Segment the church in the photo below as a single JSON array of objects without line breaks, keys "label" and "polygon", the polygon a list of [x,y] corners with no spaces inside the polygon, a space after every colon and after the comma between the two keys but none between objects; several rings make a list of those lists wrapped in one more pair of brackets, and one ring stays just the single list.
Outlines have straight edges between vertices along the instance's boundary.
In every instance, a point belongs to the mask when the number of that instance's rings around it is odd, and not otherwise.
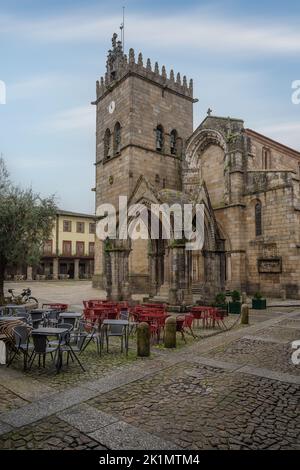
[{"label": "church", "polygon": [[126,56],[116,34],[112,37],[112,47],[108,52],[105,75],[96,84],[96,99],[92,104],[96,106],[96,208],[102,203],[110,203],[117,207],[119,195],[127,196],[130,204],[142,203],[148,206],[153,203],[203,204],[205,240],[202,249],[197,251],[186,251],[184,239],[130,240],[100,240],[96,236],[94,286],[105,289],[110,299],[129,299],[132,294],[141,293],[174,305],[187,304],[196,299],[211,301],[219,292],[233,289],[246,292],[250,295],[260,291],[264,296],[300,298],[300,153],[246,127],[242,119],[225,116],[215,116],[210,109],[202,123],[194,130],[193,125],[193,104],[198,101],[193,97],[193,81],[171,70],[168,74],[165,67],[144,59],[141,53],[136,56],[132,48]]}]

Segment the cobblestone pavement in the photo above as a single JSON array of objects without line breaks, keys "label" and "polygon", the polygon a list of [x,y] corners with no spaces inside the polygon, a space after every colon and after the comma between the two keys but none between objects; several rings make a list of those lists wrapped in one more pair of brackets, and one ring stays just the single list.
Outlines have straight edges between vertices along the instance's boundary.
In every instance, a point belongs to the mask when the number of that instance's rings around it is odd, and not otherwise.
[{"label": "cobblestone pavement", "polygon": [[[251,364],[252,366],[268,368],[277,371],[300,376],[300,367],[292,364],[291,359],[292,351],[290,344],[281,344],[264,341],[254,338],[252,340],[243,338],[228,345],[222,346],[216,350],[210,352],[207,357],[210,357],[240,364]],[[300,340],[300,334],[298,336]]]},{"label": "cobblestone pavement", "polygon": [[184,363],[172,367],[149,378],[126,386],[92,400],[90,404],[146,431],[154,433],[184,448],[193,449],[219,449],[296,448],[300,433],[300,421],[297,412],[297,402],[300,398],[299,387],[242,374],[236,375],[213,368]]},{"label": "cobblestone pavement", "polygon": [[5,436],[0,441],[0,449],[39,450],[37,449],[52,450],[81,450],[86,449],[101,450],[106,449],[98,443],[75,428],[70,426],[65,422],[56,417],[52,417],[39,422],[38,422],[33,425],[23,427],[20,431],[12,432]]},{"label": "cobblestone pavement", "polygon": [[111,352],[99,360],[91,349],[82,358],[87,366],[87,373],[81,373],[73,363],[63,374],[56,375],[49,371],[36,368],[25,374],[16,365],[14,369],[0,368],[1,385],[0,390],[0,448],[79,449],[181,449],[300,449],[300,367],[291,363],[291,340],[300,339],[300,310],[286,309],[280,313],[278,308],[263,312],[253,312],[250,326],[236,328],[212,337],[201,338],[195,341],[188,337],[187,347],[180,343],[176,352],[154,347],[151,359],[137,359],[132,348],[128,359],[118,353],[118,345],[112,346]]}]

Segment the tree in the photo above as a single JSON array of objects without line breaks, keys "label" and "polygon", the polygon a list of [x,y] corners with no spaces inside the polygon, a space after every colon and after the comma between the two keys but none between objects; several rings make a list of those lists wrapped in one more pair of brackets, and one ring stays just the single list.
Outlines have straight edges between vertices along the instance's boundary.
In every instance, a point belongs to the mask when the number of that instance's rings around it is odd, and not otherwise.
[{"label": "tree", "polygon": [[0,302],[3,302],[4,294],[4,277],[5,271],[8,266],[16,266],[24,264],[34,265],[38,264],[41,256],[44,243],[50,237],[53,227],[56,210],[56,206],[54,196],[43,198],[38,194],[29,189],[24,190],[17,186],[14,186],[10,181],[3,159],[0,159]]}]

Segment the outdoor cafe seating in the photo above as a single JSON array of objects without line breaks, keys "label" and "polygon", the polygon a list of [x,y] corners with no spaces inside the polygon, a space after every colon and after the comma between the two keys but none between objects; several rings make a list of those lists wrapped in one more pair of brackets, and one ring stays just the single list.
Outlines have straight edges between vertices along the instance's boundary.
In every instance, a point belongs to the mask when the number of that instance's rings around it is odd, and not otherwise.
[{"label": "outdoor cafe seating", "polygon": [[[173,313],[168,312],[166,304],[160,303],[144,303],[131,306],[126,302],[105,301],[101,299],[83,300],[83,313],[67,311],[68,305],[61,303],[51,303],[43,304],[43,308],[26,311],[24,308],[12,310],[13,315],[0,315],[0,341],[4,342],[9,352],[7,366],[11,365],[19,355],[23,356],[24,370],[31,369],[38,359],[38,366],[46,367],[46,357],[50,358],[58,373],[63,365],[69,365],[70,359],[79,365],[81,369],[85,370],[84,364],[79,358],[91,343],[96,343],[97,351],[100,357],[106,342],[106,351],[109,352],[110,339],[115,338],[120,339],[121,353],[125,350],[128,355],[129,337],[139,323],[144,322],[148,323],[152,342],[159,343],[164,336],[166,319]],[[226,329],[225,319],[227,312],[215,307],[197,305],[191,307],[188,312],[177,315],[176,320],[176,329],[185,343],[187,333],[196,339],[195,328],[217,328]]]}]

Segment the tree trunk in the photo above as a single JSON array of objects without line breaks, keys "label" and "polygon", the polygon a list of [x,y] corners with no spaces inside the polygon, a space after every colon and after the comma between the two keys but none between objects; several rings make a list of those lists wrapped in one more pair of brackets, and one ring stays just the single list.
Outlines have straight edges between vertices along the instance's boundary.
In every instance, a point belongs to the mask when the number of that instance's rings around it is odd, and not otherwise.
[{"label": "tree trunk", "polygon": [[4,303],[4,278],[6,266],[6,263],[1,260],[0,261],[0,305],[3,305]]}]

